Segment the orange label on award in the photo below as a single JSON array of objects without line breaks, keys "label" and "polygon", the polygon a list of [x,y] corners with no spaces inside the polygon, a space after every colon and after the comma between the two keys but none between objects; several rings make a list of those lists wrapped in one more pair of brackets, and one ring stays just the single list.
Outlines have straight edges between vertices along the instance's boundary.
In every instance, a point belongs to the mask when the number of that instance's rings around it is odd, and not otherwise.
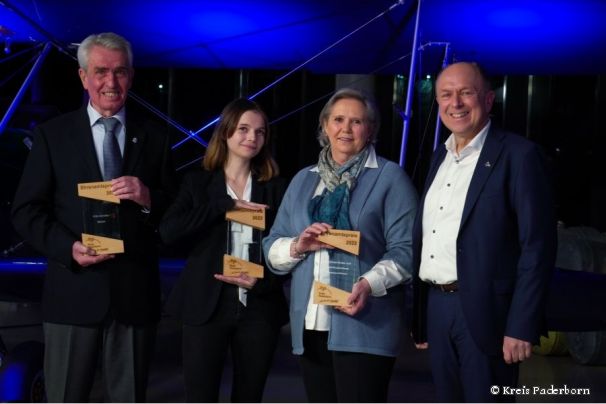
[{"label": "orange label on award", "polygon": [[323,283],[318,281],[314,281],[313,290],[313,303],[317,304],[333,306],[349,306],[347,300],[351,293],[345,291]]},{"label": "orange label on award", "polygon": [[263,266],[229,255],[225,254],[223,260],[223,275],[230,276],[238,276],[241,274],[245,274],[251,277],[258,278],[264,278],[264,270]]},{"label": "orange label on award", "polygon": [[234,210],[227,211],[225,216],[226,220],[232,221],[251,226],[251,227],[262,230],[265,230],[265,210],[263,209],[258,210],[240,209],[232,209]]},{"label": "orange label on award", "polygon": [[105,237],[83,233],[82,234],[82,243],[86,246],[90,248],[94,249],[97,254],[107,254],[124,253],[124,245],[122,240]]},{"label": "orange label on award", "polygon": [[317,237],[318,240],[327,244],[335,247],[355,255],[359,255],[360,241],[360,231],[341,230],[333,229]]},{"label": "orange label on award", "polygon": [[112,193],[111,188],[111,181],[101,182],[78,183],[78,195],[82,197],[116,203],[120,203],[120,199],[119,199]]}]

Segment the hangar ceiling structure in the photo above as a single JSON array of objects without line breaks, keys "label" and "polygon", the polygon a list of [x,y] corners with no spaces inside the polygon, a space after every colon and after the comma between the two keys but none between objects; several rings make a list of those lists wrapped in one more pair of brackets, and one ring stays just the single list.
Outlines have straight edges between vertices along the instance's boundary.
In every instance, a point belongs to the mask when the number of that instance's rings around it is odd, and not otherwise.
[{"label": "hangar ceiling structure", "polygon": [[[83,1],[1,0],[0,5],[0,43],[5,47],[0,62],[16,50],[38,48],[41,56],[32,69],[32,75],[49,50],[49,44],[73,57],[78,43],[90,33],[112,31],[125,36],[133,45],[136,67],[231,69],[263,69],[290,72],[303,68],[315,73],[392,74],[418,75],[433,74],[440,68],[447,49],[451,60],[476,60],[492,75],[569,75],[606,73],[606,2],[599,0],[347,0],[215,0],[193,1],[177,0]],[[206,145],[197,133],[213,125],[212,121],[195,130],[185,128],[164,115],[164,119],[186,135],[186,139]],[[404,113],[403,149],[406,143],[407,125],[410,110],[408,104]],[[411,102],[411,84],[405,101]],[[19,93],[13,103],[18,104]]]},{"label": "hangar ceiling structure", "polygon": [[[270,69],[287,70],[304,62],[321,50],[340,39],[375,16],[392,7],[390,11],[305,67],[315,72],[336,73],[368,73],[410,52],[415,21],[413,16],[417,1],[371,0],[210,0],[196,1],[174,0],[85,1],[3,0],[0,4],[0,40],[13,44],[35,44],[51,40],[68,49],[92,32],[115,31],[132,41],[138,66]],[[606,72],[606,2],[599,0],[423,0],[419,26],[419,43],[446,42],[451,44],[454,58],[478,60],[493,74],[597,74]],[[385,73],[407,73],[406,59],[385,69]]]}]

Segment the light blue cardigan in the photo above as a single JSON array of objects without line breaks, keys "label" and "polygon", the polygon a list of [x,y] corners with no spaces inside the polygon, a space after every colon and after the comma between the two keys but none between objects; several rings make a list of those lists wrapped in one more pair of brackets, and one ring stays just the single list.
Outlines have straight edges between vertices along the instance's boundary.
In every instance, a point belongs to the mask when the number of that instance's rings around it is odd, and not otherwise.
[{"label": "light blue cardigan", "polygon": [[[363,275],[381,260],[391,259],[408,271],[412,271],[411,233],[417,205],[417,194],[409,178],[397,164],[377,156],[378,169],[365,167],[359,176],[357,184],[351,196],[350,209],[350,219],[353,229],[361,231],[360,256],[360,270]],[[366,353],[387,356],[397,356],[404,334],[405,311],[403,285],[388,289],[386,296],[370,297],[364,309],[354,317],[332,310],[328,343],[328,350]],[[263,247],[266,258],[271,245],[279,238],[296,236],[311,223],[307,207],[320,180],[318,172],[310,171],[310,166],[299,172],[292,180],[285,195],[270,233],[263,241]],[[304,321],[312,285],[314,258],[312,253],[293,268],[290,296],[290,316],[293,353],[299,355],[303,353],[303,339]],[[272,268],[271,263],[266,259],[269,269],[276,274],[285,274]]]}]

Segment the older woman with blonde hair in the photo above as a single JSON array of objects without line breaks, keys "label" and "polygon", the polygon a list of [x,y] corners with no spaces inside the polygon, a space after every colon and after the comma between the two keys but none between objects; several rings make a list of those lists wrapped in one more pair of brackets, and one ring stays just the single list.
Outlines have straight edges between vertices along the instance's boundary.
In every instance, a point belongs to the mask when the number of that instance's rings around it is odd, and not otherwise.
[{"label": "older woman with blonde hair", "polygon": [[[269,236],[262,241],[270,270],[279,275],[292,274],[290,314],[293,352],[299,356],[308,400],[312,402],[385,402],[393,366],[404,335],[404,282],[411,278],[411,232],[417,204],[416,193],[408,177],[398,165],[376,155],[374,147],[379,128],[379,115],[372,101],[362,93],[353,89],[341,89],[334,94],[322,110],[319,120],[319,140],[322,147],[317,165],[303,169],[294,177],[286,193]],[[361,232],[360,250],[357,256],[331,247],[317,239],[331,229],[356,230]],[[348,305],[337,307],[313,304],[313,281],[319,281],[350,292]]]}]

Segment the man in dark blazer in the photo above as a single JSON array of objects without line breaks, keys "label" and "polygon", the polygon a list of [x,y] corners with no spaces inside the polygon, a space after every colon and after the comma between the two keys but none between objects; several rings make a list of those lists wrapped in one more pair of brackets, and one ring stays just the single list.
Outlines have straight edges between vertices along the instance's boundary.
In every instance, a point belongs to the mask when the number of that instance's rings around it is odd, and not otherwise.
[{"label": "man in dark blazer", "polygon": [[511,401],[515,398],[507,388],[517,384],[519,363],[530,357],[532,344],[537,343],[543,328],[544,302],[556,251],[556,231],[551,188],[544,159],[537,145],[518,135],[505,132],[492,125],[489,116],[495,95],[478,64],[461,62],[449,66],[442,71],[436,80],[436,94],[441,120],[453,133],[433,157],[413,233],[415,281],[413,336],[418,348],[429,348],[432,371],[438,401],[478,402]]},{"label": "man in dark blazer", "polygon": [[[78,48],[79,74],[90,100],[87,105],[75,111],[58,117],[36,128],[33,146],[26,163],[15,197],[12,212],[14,226],[24,239],[48,258],[42,305],[46,348],[44,366],[47,395],[50,402],[88,402],[100,351],[109,401],[130,402],[145,400],[148,370],[156,328],[160,315],[160,294],[156,228],[160,218],[168,204],[173,184],[173,171],[168,137],[126,115],[124,104],[133,79],[132,54],[129,42],[112,32],[88,36]],[[101,118],[113,117],[119,121],[115,131],[121,157],[121,173],[111,178],[111,191],[120,199],[119,212],[121,238],[124,242],[124,254],[100,255],[80,242],[84,227],[82,200],[77,194],[77,183],[101,181],[110,170],[105,164],[111,159],[103,152],[105,131]]]}]

